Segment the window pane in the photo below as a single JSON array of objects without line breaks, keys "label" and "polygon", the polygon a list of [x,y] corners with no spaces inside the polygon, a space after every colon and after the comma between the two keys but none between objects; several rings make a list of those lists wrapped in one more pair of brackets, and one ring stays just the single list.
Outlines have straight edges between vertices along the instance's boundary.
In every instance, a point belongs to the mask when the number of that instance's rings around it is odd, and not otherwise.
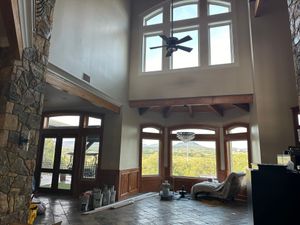
[{"label": "window pane", "polygon": [[229,147],[230,159],[229,157],[231,168],[231,172],[246,172],[246,170],[248,167],[248,145],[246,140],[242,140],[244,141],[229,141],[228,143]]},{"label": "window pane", "polygon": [[88,117],[88,127],[94,126],[92,127],[96,126],[100,127],[101,125],[101,119],[99,118],[92,117]]},{"label": "window pane", "polygon": [[144,55],[145,53],[144,64],[144,72],[158,71],[162,70],[162,48],[152,49],[149,48],[152,47],[161,46],[162,44],[162,40],[158,35],[156,36],[145,36],[145,41],[144,39],[145,45],[145,50]]},{"label": "window pane", "polygon": [[298,119],[298,124],[300,127],[300,115],[299,113],[297,117]]},{"label": "window pane", "polygon": [[38,185],[42,188],[51,188],[52,184],[52,178],[53,174],[51,173],[43,173],[42,171],[40,178],[40,185]]},{"label": "window pane", "polygon": [[73,160],[75,145],[75,138],[63,138],[62,143],[61,157],[60,164],[60,169],[65,169],[72,170],[73,164]]},{"label": "window pane", "polygon": [[189,5],[174,6],[174,13],[173,20],[176,21],[188,19],[194,18],[198,17],[198,5],[196,4],[187,4]]},{"label": "window pane", "polygon": [[219,2],[217,3],[209,3],[208,8],[208,14],[209,16],[214,15],[225,13],[227,13],[231,11],[231,8],[230,3],[226,3]]},{"label": "window pane", "polygon": [[243,133],[247,133],[247,128],[245,127],[236,127],[231,129],[227,132],[230,134]]},{"label": "window pane", "polygon": [[147,139],[142,139],[142,176],[153,175],[159,175],[159,140]]},{"label": "window pane", "polygon": [[161,24],[163,21],[163,13],[156,14],[156,12],[154,15],[150,15],[145,17],[144,20],[144,26],[154,25],[157,24]]},{"label": "window pane", "polygon": [[53,169],[54,163],[55,148],[56,144],[56,138],[45,138],[44,141],[43,153],[42,164],[42,168],[45,169]]},{"label": "window pane", "polygon": [[172,68],[175,69],[193,67],[195,67],[199,66],[198,47],[198,30],[191,30],[193,31],[176,32],[175,31],[174,36],[180,39],[188,35],[191,36],[192,40],[179,44],[182,46],[193,48],[192,52],[187,52],[180,49],[179,49],[175,52],[172,55]]},{"label": "window pane", "polygon": [[72,176],[71,174],[59,174],[59,176],[58,189],[67,190],[71,190],[71,186]]},{"label": "window pane", "polygon": [[84,153],[85,153],[84,159],[83,178],[90,179],[95,179],[96,177],[96,173],[98,165],[99,149],[100,144],[100,140],[99,136],[89,136],[87,137],[86,138],[86,142],[85,149]]},{"label": "window pane", "polygon": [[196,134],[215,134],[215,131],[206,129],[180,129],[178,130],[174,130],[173,129],[172,134],[176,134],[178,132],[194,132]]},{"label": "window pane", "polygon": [[149,133],[160,133],[160,130],[156,128],[150,127],[146,127],[148,128],[144,128],[143,127],[142,132]]},{"label": "window pane", "polygon": [[79,125],[80,116],[78,116],[74,115],[76,116],[55,116],[49,117],[49,121],[48,128],[66,127],[78,127]]},{"label": "window pane", "polygon": [[229,25],[225,25],[221,26],[211,27],[209,28],[210,40],[210,65],[226,64],[231,63],[233,62],[232,55],[231,34],[231,26]]},{"label": "window pane", "polygon": [[217,177],[216,168],[216,141],[192,141],[185,143],[178,141],[172,141],[172,175],[175,176],[200,177]]}]

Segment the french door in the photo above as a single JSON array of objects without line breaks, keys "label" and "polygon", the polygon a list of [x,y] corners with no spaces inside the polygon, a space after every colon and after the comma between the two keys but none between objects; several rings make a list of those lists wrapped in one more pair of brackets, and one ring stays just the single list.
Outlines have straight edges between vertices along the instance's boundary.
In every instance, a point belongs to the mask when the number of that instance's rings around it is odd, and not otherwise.
[{"label": "french door", "polygon": [[72,192],[73,181],[74,175],[74,171],[75,149],[77,138],[76,136],[47,136],[42,138],[42,155],[39,166],[40,168],[39,173],[37,177],[37,183],[39,188],[42,189],[54,191],[59,191]]}]

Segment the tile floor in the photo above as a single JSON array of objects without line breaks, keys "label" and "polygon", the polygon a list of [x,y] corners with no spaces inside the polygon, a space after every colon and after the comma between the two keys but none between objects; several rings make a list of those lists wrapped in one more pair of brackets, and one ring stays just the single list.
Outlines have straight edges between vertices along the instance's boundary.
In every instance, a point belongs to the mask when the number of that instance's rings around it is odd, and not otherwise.
[{"label": "tile floor", "polygon": [[55,222],[62,221],[62,225],[177,225],[181,224],[196,225],[244,225],[248,224],[248,220],[247,203],[243,202],[235,202],[225,203],[214,200],[211,201],[207,200],[202,201],[196,200],[189,200],[185,199],[168,201],[160,201],[159,196],[150,197],[140,201],[138,201],[133,204],[116,209],[110,209],[90,215],[81,215],[79,208],[79,200],[70,198],[71,197],[51,196],[40,196],[39,198],[47,207],[45,215],[38,216],[34,224],[49,225]]}]

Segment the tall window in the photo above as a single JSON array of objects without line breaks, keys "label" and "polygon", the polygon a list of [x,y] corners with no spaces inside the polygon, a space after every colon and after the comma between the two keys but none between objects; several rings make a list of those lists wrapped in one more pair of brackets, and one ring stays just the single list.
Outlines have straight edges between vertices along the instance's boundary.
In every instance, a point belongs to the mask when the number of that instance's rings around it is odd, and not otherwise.
[{"label": "tall window", "polygon": [[[217,177],[217,172],[218,143],[218,133],[216,128],[187,127],[171,129],[169,135],[170,147],[171,169],[171,176],[190,177],[210,177],[214,178]],[[177,138],[177,132],[195,132],[195,138],[191,141],[185,143]]]},{"label": "tall window", "polygon": [[162,147],[162,141],[163,135],[162,128],[161,128],[157,126],[143,126],[141,130],[141,142],[140,161],[141,175],[144,176],[159,176],[161,173],[161,169],[160,169],[162,165],[161,159]]},{"label": "tall window", "polygon": [[250,140],[248,124],[245,124],[239,123],[237,124],[232,124],[224,128],[225,151],[226,161],[226,168],[228,172],[228,173],[233,172],[246,172],[246,169],[249,168],[251,160],[250,147]]},{"label": "tall window", "polygon": [[153,49],[149,47],[163,46],[166,43],[159,37],[160,33],[169,37],[172,33],[172,7],[169,1],[159,4],[156,8],[143,14],[141,24],[142,54],[141,61],[142,67],[142,72],[156,72],[195,67],[206,66],[206,67],[234,63],[234,45],[233,34],[234,30],[233,23],[234,18],[233,13],[234,0],[182,0],[174,2],[173,11],[173,36],[179,39],[187,35],[191,36],[193,40],[180,44],[194,49],[190,53],[180,50],[174,51],[171,57],[164,57],[166,54],[166,47]]}]

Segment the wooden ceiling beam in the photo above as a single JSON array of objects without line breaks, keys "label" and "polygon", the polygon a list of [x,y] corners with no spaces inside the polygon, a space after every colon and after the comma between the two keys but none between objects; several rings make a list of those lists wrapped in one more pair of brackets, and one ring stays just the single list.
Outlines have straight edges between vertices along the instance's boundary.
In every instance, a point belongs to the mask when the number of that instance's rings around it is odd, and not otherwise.
[{"label": "wooden ceiling beam", "polygon": [[231,104],[252,103],[253,101],[253,95],[251,94],[247,94],[243,95],[237,95],[217,96],[195,97],[187,98],[183,98],[161,99],[153,99],[137,100],[133,100],[129,101],[129,103],[130,107],[134,108],[149,107],[155,106],[162,107],[166,107],[174,105],[208,105],[227,104]]},{"label": "wooden ceiling beam", "polygon": [[189,111],[189,115],[192,119],[194,116],[194,114],[192,105],[187,105],[188,111]]},{"label": "wooden ceiling beam", "polygon": [[79,97],[99,107],[102,107],[116,113],[120,113],[120,106],[114,104],[103,98],[92,93],[78,85],[67,80],[57,76],[53,73],[48,71],[45,76],[46,83],[50,84],[52,86],[57,89],[65,92],[71,95]]},{"label": "wooden ceiling beam", "polygon": [[172,110],[172,106],[166,106],[168,107],[164,107],[162,111],[163,116],[164,118],[168,118]]},{"label": "wooden ceiling beam", "polygon": [[224,109],[219,105],[209,105],[209,106],[211,109],[222,117],[224,116]]},{"label": "wooden ceiling beam", "polygon": [[13,54],[16,59],[21,59],[22,55],[23,47],[24,49],[23,43],[21,27],[20,20],[19,11],[18,0],[0,0],[0,8],[3,19],[6,32],[8,40],[9,40],[9,46]]},{"label": "wooden ceiling beam", "polygon": [[242,104],[233,104],[234,106],[247,112],[250,112],[250,105],[246,103]]}]

